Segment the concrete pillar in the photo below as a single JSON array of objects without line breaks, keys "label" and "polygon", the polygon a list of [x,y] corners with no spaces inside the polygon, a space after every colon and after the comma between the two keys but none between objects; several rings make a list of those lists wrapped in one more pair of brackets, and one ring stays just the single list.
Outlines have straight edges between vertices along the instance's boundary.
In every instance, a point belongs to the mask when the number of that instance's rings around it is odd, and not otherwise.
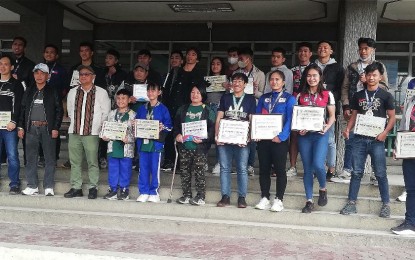
[{"label": "concrete pillar", "polygon": [[[368,37],[376,39],[377,21],[377,0],[368,0],[364,1],[358,0],[341,0],[339,4],[339,31],[338,44],[340,48],[340,61],[345,69],[350,64],[359,58],[357,42],[358,38],[363,37]],[[347,124],[346,123],[341,114],[337,120],[337,125],[339,130],[337,134],[337,158],[336,171],[340,174],[343,168],[345,143],[341,133]],[[370,156],[366,164],[365,172],[371,172],[370,161]]]}]

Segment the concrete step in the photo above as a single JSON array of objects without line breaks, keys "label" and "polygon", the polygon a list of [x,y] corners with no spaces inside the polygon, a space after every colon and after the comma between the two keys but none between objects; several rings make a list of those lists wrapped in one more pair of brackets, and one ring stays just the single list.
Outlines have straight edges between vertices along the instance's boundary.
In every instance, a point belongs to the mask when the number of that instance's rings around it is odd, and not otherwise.
[{"label": "concrete step", "polygon": [[[388,232],[389,228],[398,224],[403,220],[399,218],[383,219],[367,215],[344,216],[325,212],[317,212],[310,214],[305,214],[288,210],[278,213],[255,210],[251,208],[241,209],[234,207],[220,208],[210,205],[200,207],[196,206],[160,203],[140,203],[128,201],[87,200],[83,198],[73,199],[65,199],[58,196],[52,197],[37,197],[24,198],[22,205],[13,207],[5,206],[0,206],[0,213],[4,222],[82,227],[93,227],[117,230],[124,230],[144,232],[148,231],[163,233],[215,235],[275,239],[287,241],[317,241],[322,244],[343,244],[365,246],[397,246],[409,248],[413,246],[413,239],[404,238],[392,235]],[[0,200],[3,200],[4,195],[0,194]],[[28,206],[29,201],[33,204]]]}]

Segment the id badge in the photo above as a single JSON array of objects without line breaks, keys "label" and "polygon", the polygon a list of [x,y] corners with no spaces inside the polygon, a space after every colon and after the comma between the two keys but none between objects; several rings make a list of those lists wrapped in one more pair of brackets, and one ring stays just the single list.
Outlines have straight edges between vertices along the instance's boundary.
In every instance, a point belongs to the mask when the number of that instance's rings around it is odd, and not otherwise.
[{"label": "id badge", "polygon": [[149,139],[144,139],[143,142],[143,144],[149,144]]}]

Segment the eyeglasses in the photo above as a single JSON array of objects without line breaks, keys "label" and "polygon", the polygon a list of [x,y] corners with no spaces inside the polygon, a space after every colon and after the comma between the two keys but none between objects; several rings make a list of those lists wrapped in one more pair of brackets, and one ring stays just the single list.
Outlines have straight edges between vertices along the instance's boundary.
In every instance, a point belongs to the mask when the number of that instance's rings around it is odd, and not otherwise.
[{"label": "eyeglasses", "polygon": [[232,83],[236,83],[237,84],[242,83],[246,83],[242,80],[238,79],[234,79],[233,81],[232,79]]},{"label": "eyeglasses", "polygon": [[319,76],[319,74],[309,74],[305,77],[310,78],[318,78]]},{"label": "eyeglasses", "polygon": [[79,75],[80,77],[85,76],[89,76],[94,74],[92,73],[79,73]]}]

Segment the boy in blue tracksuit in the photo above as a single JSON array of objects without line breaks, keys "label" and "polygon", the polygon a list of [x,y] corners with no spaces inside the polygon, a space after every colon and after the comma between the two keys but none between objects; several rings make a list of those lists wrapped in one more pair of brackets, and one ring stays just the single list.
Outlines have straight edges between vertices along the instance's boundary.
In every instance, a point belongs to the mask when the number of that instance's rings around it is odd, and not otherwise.
[{"label": "boy in blue tracksuit", "polygon": [[158,120],[160,123],[160,130],[159,139],[155,140],[138,138],[136,143],[140,158],[138,187],[140,195],[137,200],[139,202],[159,202],[160,198],[158,193],[159,183],[160,164],[161,152],[163,151],[165,138],[172,128],[172,123],[170,115],[166,106],[159,102],[158,99],[161,93],[160,86],[152,83],[148,83],[147,88],[147,95],[149,99],[149,102],[139,107],[136,117],[137,119]]}]

